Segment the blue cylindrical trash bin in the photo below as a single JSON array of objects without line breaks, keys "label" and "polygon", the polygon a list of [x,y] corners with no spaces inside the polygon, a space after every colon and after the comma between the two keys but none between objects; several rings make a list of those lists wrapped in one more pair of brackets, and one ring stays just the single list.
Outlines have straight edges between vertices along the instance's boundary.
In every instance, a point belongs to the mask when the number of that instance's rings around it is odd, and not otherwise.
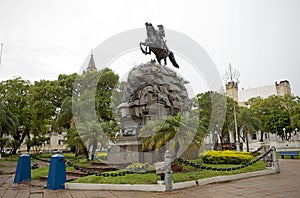
[{"label": "blue cylindrical trash bin", "polygon": [[31,159],[29,154],[24,154],[20,156],[19,155],[18,162],[15,175],[14,182],[15,183],[30,181],[31,179]]},{"label": "blue cylindrical trash bin", "polygon": [[63,155],[59,154],[56,154],[52,156],[51,155],[50,164],[48,175],[47,189],[53,190],[64,189],[64,185],[66,181],[66,172],[65,159]]}]

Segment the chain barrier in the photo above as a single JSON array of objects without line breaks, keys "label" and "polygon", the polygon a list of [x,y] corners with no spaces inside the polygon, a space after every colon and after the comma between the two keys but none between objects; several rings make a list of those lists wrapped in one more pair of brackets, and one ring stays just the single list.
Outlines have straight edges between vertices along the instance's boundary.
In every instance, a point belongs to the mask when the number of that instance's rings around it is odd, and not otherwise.
[{"label": "chain barrier", "polygon": [[32,158],[36,160],[48,163],[50,163],[50,160],[48,160],[36,157],[36,155],[31,155]]},{"label": "chain barrier", "polygon": [[[79,157],[72,160],[68,160],[64,159],[67,166],[72,167],[76,170],[78,170],[81,172],[86,173],[89,175],[93,175],[107,177],[111,177],[124,176],[130,174],[140,174],[151,173],[150,168],[152,164],[153,166],[155,162],[152,162],[142,167],[138,168],[131,168],[124,171],[118,172],[103,172],[90,170],[89,168],[82,167],[74,164],[74,162],[83,158],[84,157]],[[274,150],[270,149],[268,151],[259,157],[252,161],[242,165],[236,167],[226,168],[221,168],[205,166],[200,164],[197,164],[193,162],[190,162],[181,158],[177,158],[173,157],[173,159],[179,162],[179,163],[204,170],[219,171],[232,171],[241,169],[254,164],[258,162],[260,160],[264,158]],[[50,161],[45,159],[37,158],[37,157],[33,155],[32,158],[41,161],[45,162],[50,163]]]},{"label": "chain barrier", "polygon": [[260,160],[267,156],[268,154],[272,152],[272,148],[265,153],[259,157],[252,161],[247,163],[240,166],[229,168],[219,168],[206,166],[199,164],[194,163],[187,160],[185,160],[181,158],[177,158],[177,161],[185,165],[187,165],[204,170],[221,171],[229,171],[238,170],[254,164],[258,162]]},{"label": "chain barrier", "polygon": [[127,174],[142,174],[151,173],[150,168],[150,166],[154,164],[154,162],[149,163],[142,167],[138,168],[131,168],[124,171],[118,172],[103,172],[90,170],[89,168],[81,167],[77,165],[74,165],[72,161],[69,161],[65,160],[66,164],[70,167],[74,167],[75,170],[79,170],[81,172],[86,173],[89,175],[93,175],[107,177],[111,177],[124,176]]},{"label": "chain barrier", "polygon": [[[48,163],[50,163],[50,160],[42,159],[43,158],[38,158],[37,155],[31,155],[32,158],[36,160]],[[81,156],[77,157],[72,160],[69,161],[76,161],[82,159],[86,158],[84,157],[86,156]],[[48,157],[51,158],[51,156]]]},{"label": "chain barrier", "polygon": [[[127,174],[138,174],[136,173],[143,174],[151,172],[149,170],[150,166],[154,164],[156,162],[152,162],[142,167],[138,168],[134,168],[128,169],[125,171],[120,172],[116,173],[112,172],[105,172],[93,171],[87,168],[81,167],[77,165],[74,165],[74,162],[81,159],[85,158],[85,156],[82,156],[75,158],[72,160],[68,160],[64,159],[65,163],[70,167],[74,167],[75,170],[78,170],[89,175],[94,175],[106,177],[112,176],[110,177],[123,176]],[[31,157],[36,160],[48,163],[50,163],[50,160],[39,158],[35,155],[32,155]]]},{"label": "chain barrier", "polygon": [[256,149],[257,150],[250,152],[253,154],[257,153],[265,147],[261,146]]}]

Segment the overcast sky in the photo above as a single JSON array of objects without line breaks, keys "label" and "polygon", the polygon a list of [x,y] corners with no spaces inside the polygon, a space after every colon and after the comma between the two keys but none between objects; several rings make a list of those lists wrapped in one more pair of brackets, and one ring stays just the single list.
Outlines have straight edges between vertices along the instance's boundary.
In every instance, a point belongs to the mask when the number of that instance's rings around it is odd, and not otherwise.
[{"label": "overcast sky", "polygon": [[243,0],[235,1],[231,0],[183,1],[168,0],[134,1],[129,1],[70,0],[0,0],[0,42],[4,44],[2,62],[0,70],[0,80],[6,80],[18,76],[31,81],[43,79],[56,79],[60,73],[68,74],[79,72],[90,52],[101,43],[112,36],[125,31],[137,28],[144,28],[144,22],[151,22],[155,25],[162,24],[167,28],[181,32],[193,39],[207,52],[219,71],[219,75],[223,76],[228,67],[229,61],[240,74],[240,88],[251,88],[264,85],[269,85],[281,80],[286,80],[290,81],[293,94],[300,95],[300,78],[299,74],[300,60],[300,0]]}]

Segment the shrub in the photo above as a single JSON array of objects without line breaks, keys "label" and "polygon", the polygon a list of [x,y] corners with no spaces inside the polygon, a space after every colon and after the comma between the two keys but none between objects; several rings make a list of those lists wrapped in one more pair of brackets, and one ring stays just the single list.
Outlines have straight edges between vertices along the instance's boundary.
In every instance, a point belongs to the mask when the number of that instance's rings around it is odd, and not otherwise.
[{"label": "shrub", "polygon": [[98,157],[101,161],[102,160],[106,161],[107,159],[107,157],[108,153],[106,152],[99,152],[101,153],[97,153],[96,157],[97,155],[97,159]]},{"label": "shrub", "polygon": [[210,151],[206,152],[202,155],[202,159],[204,163],[213,164],[245,164],[253,160],[255,158],[248,152],[240,152],[225,150],[227,151]]}]

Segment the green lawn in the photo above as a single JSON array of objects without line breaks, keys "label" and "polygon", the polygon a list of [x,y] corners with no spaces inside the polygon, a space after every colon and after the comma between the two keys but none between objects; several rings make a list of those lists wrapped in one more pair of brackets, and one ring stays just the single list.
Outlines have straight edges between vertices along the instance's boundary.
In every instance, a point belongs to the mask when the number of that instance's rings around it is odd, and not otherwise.
[{"label": "green lawn", "polygon": [[[71,181],[74,183],[95,183],[118,184],[156,184],[160,177],[155,174],[150,174],[129,174],[124,176],[112,177],[106,177],[93,175],[84,177],[77,180]],[[223,175],[230,175],[261,170],[265,170],[265,164],[262,160],[257,163],[243,169],[232,171],[222,171],[196,170],[198,171],[176,173],[172,174],[173,181],[176,183],[179,182],[195,180]],[[204,165],[214,167],[234,167],[238,165],[218,165],[202,164]]]},{"label": "green lawn", "polygon": [[[42,176],[48,176],[48,174],[49,166],[45,166],[47,167],[39,167],[41,168],[31,170],[31,179],[33,180],[37,180]],[[74,168],[72,167],[66,167],[66,170],[74,170]]]},{"label": "green lawn", "polygon": [[[202,170],[198,169],[188,166],[183,165],[184,172],[176,173],[172,174],[173,180],[175,182],[180,182],[193,180],[224,175],[240,174],[241,173],[256,171],[265,169],[265,164],[263,161],[259,161],[259,162],[245,168],[233,171],[216,171]],[[92,175],[81,178],[72,182],[76,183],[95,183],[118,184],[156,184],[160,177],[153,173],[148,173],[146,174],[127,174],[124,176],[111,177],[107,177]],[[40,178],[40,176],[47,176],[49,167],[42,167],[31,171],[31,179],[36,180]],[[223,167],[223,168],[240,166],[238,165],[220,165],[204,164],[202,165],[213,167]],[[76,165],[82,166],[91,164],[89,162],[84,162],[80,163],[76,163]],[[74,170],[74,167],[67,167],[67,170]],[[122,170],[114,171],[115,172],[119,172]]]},{"label": "green lawn", "polygon": [[18,160],[18,158],[19,156],[15,154],[16,155],[3,155],[1,159],[0,157],[0,161],[8,161],[17,162]]},{"label": "green lawn", "polygon": [[41,167],[37,169],[31,170],[31,179],[33,180],[37,180],[41,177],[39,176],[46,176],[48,175],[48,171],[49,167],[48,166],[46,167]]}]

